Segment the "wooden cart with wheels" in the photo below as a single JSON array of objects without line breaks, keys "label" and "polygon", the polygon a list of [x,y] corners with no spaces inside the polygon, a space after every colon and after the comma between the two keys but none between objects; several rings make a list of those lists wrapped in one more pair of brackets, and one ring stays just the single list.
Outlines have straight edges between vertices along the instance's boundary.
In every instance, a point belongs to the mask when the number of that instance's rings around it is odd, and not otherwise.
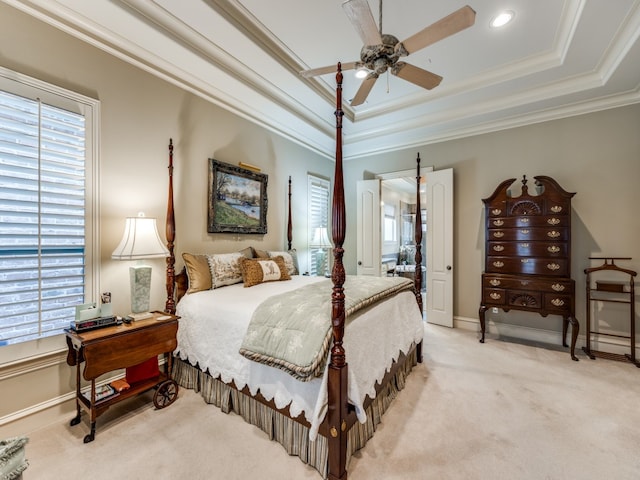
[{"label": "wooden cart with wheels", "polygon": [[[170,405],[176,400],[178,393],[178,385],[171,379],[172,361],[172,353],[177,345],[176,335],[178,326],[178,317],[161,312],[154,312],[153,317],[128,324],[117,325],[84,332],[67,331],[67,342],[68,348],[67,363],[72,366],[76,366],[76,398],[77,414],[70,422],[71,427],[80,423],[82,409],[86,410],[90,417],[90,433],[84,437],[84,444],[94,440],[96,429],[96,419],[112,405],[143,392],[154,389],[153,403],[156,408],[161,409]],[[131,383],[128,389],[101,397],[96,387],[96,378],[109,372],[134,366],[159,355],[165,355],[164,369],[156,376]],[[86,394],[81,391],[81,366],[84,362],[83,378],[90,382],[90,389]]]}]

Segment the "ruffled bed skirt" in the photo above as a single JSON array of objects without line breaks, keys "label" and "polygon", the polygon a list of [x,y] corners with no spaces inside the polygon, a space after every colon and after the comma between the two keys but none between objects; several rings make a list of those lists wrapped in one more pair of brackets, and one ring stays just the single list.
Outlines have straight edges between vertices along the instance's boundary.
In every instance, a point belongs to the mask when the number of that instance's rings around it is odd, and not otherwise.
[{"label": "ruffled bed skirt", "polygon": [[[327,477],[328,461],[328,442],[324,436],[318,435],[315,441],[310,441],[308,427],[273,409],[202,371],[197,367],[176,357],[173,366],[173,377],[180,386],[199,392],[206,402],[217,406],[225,413],[232,411],[241,416],[247,422],[258,427],[267,434],[269,438],[281,444],[290,455],[298,456],[303,462],[312,466],[325,478]],[[347,449],[347,466],[353,453],[362,448],[373,435],[382,416],[398,393],[405,385],[406,378],[417,362],[416,350],[414,347],[408,356],[405,356],[393,377],[366,409],[367,421],[363,424],[356,422],[348,432]]]}]

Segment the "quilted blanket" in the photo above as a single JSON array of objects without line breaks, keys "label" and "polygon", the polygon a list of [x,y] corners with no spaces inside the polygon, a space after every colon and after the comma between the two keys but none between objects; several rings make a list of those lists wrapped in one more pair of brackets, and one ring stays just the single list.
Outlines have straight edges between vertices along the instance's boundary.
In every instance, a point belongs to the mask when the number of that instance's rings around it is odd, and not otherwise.
[{"label": "quilted blanket", "polygon": [[[239,352],[251,360],[282,369],[299,380],[307,381],[323,373],[332,339],[331,318],[331,292],[333,285],[329,279],[288,292],[270,297],[259,305],[253,315]],[[395,277],[347,276],[344,284],[345,300],[345,324],[348,324],[349,317],[359,310],[367,307],[382,299],[413,288],[413,282],[407,278]]]}]

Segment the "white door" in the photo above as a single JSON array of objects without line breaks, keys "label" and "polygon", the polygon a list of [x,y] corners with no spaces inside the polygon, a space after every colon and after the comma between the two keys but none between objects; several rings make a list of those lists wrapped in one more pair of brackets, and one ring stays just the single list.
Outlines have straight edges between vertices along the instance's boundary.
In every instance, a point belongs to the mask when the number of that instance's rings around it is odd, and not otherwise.
[{"label": "white door", "polygon": [[379,178],[374,180],[362,180],[357,182],[357,275],[365,275],[380,276],[381,263],[380,222],[381,217],[380,200],[380,192],[381,186]]},{"label": "white door", "polygon": [[423,204],[427,207],[426,258],[426,318],[428,322],[444,326],[453,327],[453,180],[453,168],[431,172],[426,175],[426,198]]}]

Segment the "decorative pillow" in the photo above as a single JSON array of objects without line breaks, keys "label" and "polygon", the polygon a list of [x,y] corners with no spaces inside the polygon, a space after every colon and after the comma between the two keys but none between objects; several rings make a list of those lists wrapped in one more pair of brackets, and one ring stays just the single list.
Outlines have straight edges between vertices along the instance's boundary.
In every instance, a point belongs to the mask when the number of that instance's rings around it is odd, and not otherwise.
[{"label": "decorative pillow", "polygon": [[253,258],[254,258],[254,251],[252,247],[250,246],[240,250],[239,253],[242,253],[245,257],[250,259]]},{"label": "decorative pillow", "polygon": [[261,283],[273,281],[290,280],[291,278],[288,272],[283,258],[279,256],[272,258],[241,259],[241,262],[244,287],[250,287]]},{"label": "decorative pillow", "polygon": [[288,250],[289,256],[291,254],[294,271],[293,275],[297,275],[300,274],[299,264],[297,255],[297,251],[295,248],[291,248],[293,249]]},{"label": "decorative pillow", "polygon": [[189,287],[186,294],[194,293],[200,291],[212,289],[212,278],[207,256],[205,255],[196,255],[188,253],[183,253],[182,257],[184,261],[189,281]]},{"label": "decorative pillow", "polygon": [[264,250],[256,249],[254,247],[255,258],[269,258],[269,254],[268,251]]},{"label": "decorative pillow", "polygon": [[287,269],[289,275],[298,275],[297,256],[296,249],[292,249],[287,252],[283,251],[267,251],[269,258],[274,258],[278,256],[282,256]]},{"label": "decorative pillow", "polygon": [[211,273],[212,283],[212,288],[218,288],[224,286],[242,282],[242,273],[240,261],[247,258],[243,254],[239,252],[223,254],[212,254],[207,256]]}]

